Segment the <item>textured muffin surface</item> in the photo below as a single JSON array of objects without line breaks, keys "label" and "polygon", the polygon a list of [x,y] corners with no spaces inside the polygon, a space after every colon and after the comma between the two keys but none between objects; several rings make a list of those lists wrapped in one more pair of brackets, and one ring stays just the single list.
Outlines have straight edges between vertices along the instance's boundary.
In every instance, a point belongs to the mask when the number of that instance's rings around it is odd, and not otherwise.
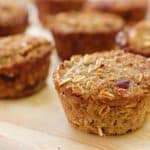
[{"label": "textured muffin surface", "polygon": [[68,14],[66,13],[62,13],[57,15],[53,17],[49,23],[50,28],[53,28],[51,29],[67,32],[102,32],[106,33],[111,31],[115,31],[121,28],[124,24],[123,20],[120,17],[113,15],[105,13],[87,12],[73,12]]},{"label": "textured muffin surface", "polygon": [[146,16],[148,9],[148,1],[146,0],[89,0],[86,2],[85,9],[90,10],[96,10],[101,11],[108,12],[119,15],[125,19],[125,21],[129,22],[133,22],[141,20]]},{"label": "textured muffin surface", "polygon": [[101,135],[118,135],[127,133],[135,130],[140,128],[144,123],[147,117],[149,111],[150,85],[150,61],[144,57],[138,55],[134,55],[129,53],[125,53],[120,51],[113,52],[97,53],[91,55],[79,56],[75,56],[69,61],[65,61],[54,74],[54,78],[56,89],[57,90],[66,114],[69,122],[76,128],[86,132]]},{"label": "textured muffin surface", "polygon": [[84,57],[78,56],[72,57],[71,61],[66,61],[59,67],[61,68],[57,77],[58,79],[58,85],[62,91],[64,89],[69,92],[69,94],[74,94],[83,97],[95,99],[99,100],[103,102],[108,103],[112,105],[123,105],[131,102],[132,101],[138,101],[142,97],[149,93],[150,87],[150,61],[141,56],[131,54],[117,51],[118,52],[108,52],[100,54],[98,53],[91,55],[85,55]]},{"label": "textured muffin surface", "polygon": [[150,21],[146,20],[148,21],[143,21],[136,24],[131,27],[128,28],[123,32],[119,34],[117,39],[120,46],[124,47],[127,51],[129,51],[146,56],[150,56]]},{"label": "textured muffin surface", "polygon": [[27,96],[32,94],[38,91],[45,86],[49,68],[50,60],[50,56],[52,49],[52,45],[46,40],[42,38],[32,36],[28,35],[19,35],[15,36],[12,36],[0,39],[0,98],[17,98]]},{"label": "textured muffin surface", "polygon": [[[0,15],[1,13],[0,18],[0,24],[7,25],[11,23],[10,21],[14,22],[16,21],[20,21],[18,20],[12,20],[17,18],[16,17],[19,15],[17,14],[22,15],[23,15],[22,17],[24,20],[24,16],[28,15],[27,14],[27,10],[20,4],[15,4],[8,2],[0,2]],[[21,19],[20,16],[19,18]]]},{"label": "textured muffin surface", "polygon": [[81,10],[83,6],[85,0],[36,0],[36,4],[39,11],[39,15],[40,19],[44,25],[47,24],[48,20],[49,20],[48,16],[51,15],[55,15],[62,12],[77,11]]},{"label": "textured muffin surface", "polygon": [[15,64],[24,63],[22,62],[32,61],[32,59],[34,59],[38,58],[45,53],[46,53],[50,50],[48,49],[43,51],[43,48],[49,47],[49,42],[46,40],[42,38],[37,38],[33,36],[19,35],[17,36],[15,36],[3,38],[0,39],[0,69],[5,67],[9,67]]},{"label": "textured muffin surface", "polygon": [[17,1],[16,0],[14,4],[12,1],[8,0],[4,1],[0,1],[0,15],[1,13],[0,18],[0,36],[6,36],[10,35],[24,32],[28,25],[29,24],[28,19],[28,12],[26,7],[21,4],[21,2]]},{"label": "textured muffin surface", "polygon": [[[132,7],[142,7],[147,5],[147,0],[141,0],[143,1],[135,0],[90,0],[88,1],[92,3],[91,4],[93,3],[94,5],[94,3],[98,5],[97,7],[99,6],[100,8],[101,4],[103,6],[107,6],[106,8],[104,7],[103,9],[109,9],[107,8],[118,9],[119,11],[119,8],[121,12],[122,11],[126,9],[132,9]],[[111,7],[112,6],[114,7]]]}]

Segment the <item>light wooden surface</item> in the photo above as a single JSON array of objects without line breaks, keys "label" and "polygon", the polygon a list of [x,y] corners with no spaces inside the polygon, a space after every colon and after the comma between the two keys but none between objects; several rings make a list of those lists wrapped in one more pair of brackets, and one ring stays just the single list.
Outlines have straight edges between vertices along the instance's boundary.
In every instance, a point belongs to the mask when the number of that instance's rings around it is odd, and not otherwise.
[{"label": "light wooden surface", "polygon": [[[0,104],[0,150],[8,150],[11,145],[15,147],[14,150],[20,150],[24,149],[33,150],[56,150],[61,148],[61,150],[99,150],[150,150],[150,119],[148,119],[144,127],[136,132],[124,136],[112,137],[100,137],[93,135],[83,133],[72,128],[68,123],[66,119],[58,99],[52,85],[50,85],[38,94],[33,96],[29,98],[16,101],[1,101]],[[1,147],[2,144],[7,148],[3,149]]]},{"label": "light wooden surface", "polygon": [[[0,150],[6,150],[10,150],[10,147],[15,147],[11,150],[43,150],[56,150],[61,148],[61,150],[99,150],[150,150],[150,119],[148,119],[144,127],[136,132],[124,136],[112,137],[100,137],[93,135],[83,133],[72,128],[68,123],[66,119],[58,99],[52,85],[50,85],[38,94],[33,96],[29,98],[16,101],[1,101],[0,104]],[[2,146],[6,148],[4,149],[2,147]]]},{"label": "light wooden surface", "polygon": [[[51,77],[51,73],[57,65],[58,61],[55,51],[52,58],[52,66],[48,81],[48,86],[39,93],[31,97],[19,100],[4,100],[0,101],[0,150],[150,150],[150,119],[149,117],[143,128],[133,133],[122,136],[112,137],[100,137],[93,135],[83,133],[74,129],[69,125],[67,121],[60,103],[55,90],[54,91],[53,83]],[[50,35],[46,31],[42,29],[36,18],[36,12],[34,8],[30,7],[32,10],[32,14],[31,19],[33,23],[28,31],[28,33],[44,36],[51,39]]]}]

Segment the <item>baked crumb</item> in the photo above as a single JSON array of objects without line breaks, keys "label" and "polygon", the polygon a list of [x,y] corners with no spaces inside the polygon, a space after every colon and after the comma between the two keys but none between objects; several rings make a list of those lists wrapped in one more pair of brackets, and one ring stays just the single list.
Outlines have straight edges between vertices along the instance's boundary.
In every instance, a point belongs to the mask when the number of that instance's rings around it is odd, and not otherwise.
[{"label": "baked crumb", "polygon": [[105,52],[88,55],[80,56],[82,55],[74,56],[68,61],[64,61],[54,73],[54,80],[56,89],[58,93],[67,116],[69,122],[76,128],[83,131],[90,133],[98,134],[99,136],[108,135],[118,135],[127,133],[135,130],[140,128],[144,123],[146,118],[149,111],[150,83],[150,60],[140,55],[136,55],[118,50],[118,51]]},{"label": "baked crumb", "polygon": [[50,56],[53,48],[50,42],[43,38],[36,37],[28,35],[19,35],[15,36],[12,36],[0,39],[0,98],[17,98],[27,96],[33,94],[33,93],[38,91],[45,86],[49,68],[50,60]]},{"label": "baked crumb", "polygon": [[[63,87],[64,85],[69,91],[69,89],[75,94],[82,96],[90,97],[94,97],[94,99],[110,101],[110,103],[114,103],[123,98],[127,97],[127,99],[120,102],[121,105],[130,99],[137,100],[144,95],[149,92],[150,74],[150,63],[144,57],[128,53],[117,51],[113,51],[111,52],[97,53],[90,55],[85,55],[84,57],[78,56],[72,57],[70,61],[65,61],[62,65],[63,70],[61,70],[59,80],[59,86]],[[77,87],[79,89],[76,91]]]},{"label": "baked crumb", "polygon": [[90,54],[95,52],[108,51],[114,48],[116,45],[115,37],[121,30],[124,26],[124,22],[120,17],[110,14],[106,13],[90,12],[79,11],[81,12],[73,12],[63,13],[53,16],[51,16],[48,20],[47,26],[48,28],[52,32],[56,46],[57,52],[61,59],[69,59],[71,56],[79,54]]},{"label": "baked crumb", "polygon": [[7,1],[0,1],[0,15],[1,13],[0,18],[0,36],[6,36],[10,35],[24,32],[28,25],[28,13],[27,8],[26,8],[18,1],[17,1],[14,3],[11,2],[11,1],[5,0]]},{"label": "baked crumb", "polygon": [[132,26],[127,28],[122,32],[118,34],[117,38],[117,42],[120,46],[121,47],[127,51],[132,52],[137,54],[141,54],[141,55],[149,57],[150,55],[150,21],[146,20],[145,20],[143,21],[142,21]]},{"label": "baked crumb", "polygon": [[143,1],[137,0],[87,0],[85,3],[84,9],[90,11],[96,10],[97,11],[103,12],[107,12],[121,16],[127,23],[136,22],[141,20],[144,19],[147,13],[148,9],[148,1],[146,0],[141,0]]},{"label": "baked crumb", "polygon": [[[51,21],[48,22],[48,27],[49,27],[55,30],[55,29],[60,30],[64,32],[97,32],[106,33],[111,31],[115,31],[122,28],[124,24],[123,20],[119,17],[114,15],[105,13],[89,12],[71,12],[73,13],[65,14],[67,13],[62,13],[52,17],[51,15],[50,19]],[[61,27],[60,25],[61,23]]]}]

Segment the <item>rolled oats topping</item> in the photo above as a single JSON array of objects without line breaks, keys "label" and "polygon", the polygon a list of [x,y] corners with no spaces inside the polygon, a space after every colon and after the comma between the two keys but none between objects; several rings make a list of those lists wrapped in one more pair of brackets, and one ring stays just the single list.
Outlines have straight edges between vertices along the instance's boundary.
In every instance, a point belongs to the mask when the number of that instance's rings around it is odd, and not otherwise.
[{"label": "rolled oats topping", "polygon": [[52,0],[55,1],[65,1],[69,2],[74,1],[86,1],[84,0]]},{"label": "rolled oats topping", "polygon": [[138,101],[142,97],[147,96],[150,92],[150,61],[144,57],[137,55],[120,51],[110,51],[112,52],[97,53],[89,55],[81,56],[73,56],[70,61],[65,61],[59,68],[59,72],[57,75],[58,85],[62,91],[65,87],[65,91],[71,92],[71,94],[79,96],[83,96],[87,98],[91,98],[95,100],[99,100],[104,102],[106,101],[124,103],[125,100],[130,101],[130,99]]},{"label": "rolled oats topping", "polygon": [[[44,50],[43,52],[42,48],[50,45],[50,43],[46,40],[43,38],[36,37],[32,36],[24,35],[16,35],[18,36],[13,36],[4,38],[0,38],[0,68],[25,61],[26,59],[30,59],[31,60],[36,57],[43,53],[46,53],[46,50]],[[49,51],[49,47],[47,50],[48,51]]]},{"label": "rolled oats topping", "polygon": [[138,50],[136,51],[141,51],[141,50],[145,52],[145,53],[148,52],[150,53],[150,21],[142,21],[132,28],[131,29],[129,33],[129,45],[130,45],[136,49]]},{"label": "rolled oats topping", "polygon": [[126,27],[124,30],[117,35],[116,41],[120,47],[124,49],[125,51],[130,52],[137,54],[144,55],[142,56],[150,57],[150,21],[146,20],[144,20],[134,25]]},{"label": "rolled oats topping", "polygon": [[[14,3],[11,1],[5,0],[7,1],[0,1],[0,22],[1,26],[4,25],[8,25],[12,23],[13,21],[13,23],[18,22],[23,20],[26,15],[27,17],[27,11],[25,7],[18,1],[18,3],[16,0],[16,3]],[[16,18],[18,18],[18,15],[22,16],[22,18],[19,17],[18,21]]]},{"label": "rolled oats topping", "polygon": [[131,9],[133,7],[142,7],[144,4],[144,7],[147,3],[147,1],[145,0],[140,1],[138,0],[88,0],[91,4],[93,3],[94,5],[94,3],[105,6],[104,9],[106,9],[110,7],[112,7],[112,9],[118,9],[118,12],[120,9],[120,12],[122,8],[123,8],[122,12],[123,11],[126,9]]},{"label": "rolled oats topping", "polygon": [[110,14],[105,13],[87,12],[72,12],[70,13],[62,13],[50,18],[49,25],[51,29],[58,30],[65,32],[80,32],[84,31],[89,32],[100,32],[105,33],[114,31],[119,30],[123,27],[124,23],[122,19],[120,17]]}]

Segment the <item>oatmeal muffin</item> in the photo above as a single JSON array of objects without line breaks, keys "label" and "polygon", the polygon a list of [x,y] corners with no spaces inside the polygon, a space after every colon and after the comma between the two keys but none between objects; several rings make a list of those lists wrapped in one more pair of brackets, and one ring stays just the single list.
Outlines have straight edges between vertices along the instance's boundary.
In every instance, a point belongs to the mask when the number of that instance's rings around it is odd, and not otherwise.
[{"label": "oatmeal muffin", "polygon": [[18,36],[13,36],[0,39],[0,98],[17,98],[26,96],[30,95],[35,92],[36,92],[45,86],[46,80],[48,73],[50,58],[51,51],[52,47],[50,43],[46,40],[42,38],[35,37],[27,35],[16,35]]},{"label": "oatmeal muffin", "polygon": [[39,12],[39,16],[42,22],[45,23],[46,19],[47,19],[47,15],[52,15],[62,12],[66,12],[74,10],[80,10],[82,8],[84,0],[36,0],[36,4],[38,8]]},{"label": "oatmeal muffin", "polygon": [[146,0],[87,0],[87,1],[85,5],[85,9],[88,10],[95,10],[107,12],[113,13],[119,15],[124,18],[127,22],[133,22],[138,21],[144,18],[145,18],[146,15],[148,11],[148,1]]},{"label": "oatmeal muffin", "polygon": [[126,51],[132,52],[138,54],[140,54],[147,57],[150,57],[150,21],[146,20],[140,22],[135,25],[125,28],[124,31],[119,33],[116,39],[118,45]]},{"label": "oatmeal muffin", "polygon": [[19,33],[24,32],[28,24],[28,13],[25,7],[22,6],[19,2],[17,3],[18,2],[13,3],[9,1],[0,1],[0,36],[6,36]]},{"label": "oatmeal muffin", "polygon": [[68,61],[64,61],[59,67],[54,74],[54,80],[56,88],[62,103],[68,119],[71,124],[75,127],[86,132],[91,133],[102,135],[117,135],[124,134],[142,127],[147,116],[149,107],[148,107],[150,100],[150,61],[142,56],[129,53],[125,53],[122,51],[113,51],[109,52],[97,53],[83,56],[74,56]]},{"label": "oatmeal muffin", "polygon": [[115,38],[117,33],[123,28],[124,24],[123,20],[119,17],[114,15],[105,13],[89,12],[72,12],[68,13],[62,13],[57,15],[49,20],[49,23],[47,24],[48,28],[52,31],[59,56],[63,59],[67,59],[71,57],[72,55],[76,54],[80,54],[91,53],[97,51],[110,50],[108,49],[114,48],[115,44]]}]

